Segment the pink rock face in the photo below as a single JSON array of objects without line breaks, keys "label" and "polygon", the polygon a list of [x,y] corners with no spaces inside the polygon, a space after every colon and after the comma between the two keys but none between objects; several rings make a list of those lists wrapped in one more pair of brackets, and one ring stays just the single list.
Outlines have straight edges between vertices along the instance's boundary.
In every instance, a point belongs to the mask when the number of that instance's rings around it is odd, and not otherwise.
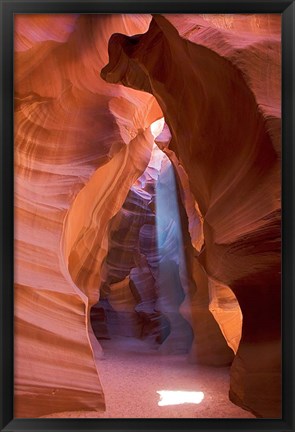
[{"label": "pink rock face", "polygon": [[230,288],[238,299],[243,315],[242,339],[232,367],[230,399],[261,417],[280,417],[280,298],[281,294],[280,275],[280,70],[280,16],[220,17],[199,17],[195,23],[192,16],[182,18],[155,16],[147,33],[132,40],[124,35],[113,35],[109,43],[110,62],[102,71],[103,78],[112,83],[117,82],[154,94],[163,110],[166,121],[172,134],[171,148],[181,161],[188,175],[192,191],[204,219],[204,248],[197,259],[210,278]]},{"label": "pink rock face", "polygon": [[[195,337],[189,356],[189,361],[218,365],[231,363],[235,352],[231,373],[230,399],[260,417],[280,417],[280,99],[280,17],[276,15],[181,15],[153,16],[147,15],[18,15],[15,19],[15,363],[15,417],[34,417],[65,411],[100,411],[105,409],[104,393],[100,383],[98,361],[102,351],[90,325],[90,308],[99,301],[99,287],[106,283],[110,292],[109,301],[115,311],[130,318],[123,331],[138,331],[138,313],[165,313],[174,323],[162,349],[168,353],[181,344],[184,317],[191,324]],[[124,209],[124,204],[136,204],[132,209],[142,214],[144,201],[160,171],[151,157],[154,144],[153,122],[164,116],[167,126],[156,141],[172,162],[178,184],[185,257],[181,257],[173,241],[172,224],[164,226],[166,267],[171,271],[159,276],[157,267],[161,259],[156,248],[155,221],[145,220],[143,227],[135,221],[126,236],[125,247],[138,239],[134,253],[116,252],[112,261],[110,254],[116,240],[112,233],[131,216]],[[183,296],[171,299],[164,290],[160,296],[154,281],[162,278],[163,286],[170,287],[178,278],[184,289]],[[164,162],[162,184],[168,207],[169,190]],[[92,308],[92,318],[103,316],[103,311]],[[154,329],[148,321],[145,332],[151,333]]]},{"label": "pink rock face", "polygon": [[100,356],[101,349],[92,332],[89,317],[90,305],[96,303],[99,295],[100,265],[106,252],[105,239],[108,221],[120,208],[131,186],[146,168],[153,143],[153,137],[149,129],[150,123],[163,116],[153,96],[105,83],[99,76],[101,68],[107,63],[107,44],[111,34],[118,31],[129,34],[145,32],[152,17],[144,16],[40,16],[16,16],[15,27],[16,40],[15,51],[15,203],[16,207],[15,218],[15,316],[15,417],[36,417],[54,412],[70,410],[104,410],[104,396],[100,383],[95,358]]}]

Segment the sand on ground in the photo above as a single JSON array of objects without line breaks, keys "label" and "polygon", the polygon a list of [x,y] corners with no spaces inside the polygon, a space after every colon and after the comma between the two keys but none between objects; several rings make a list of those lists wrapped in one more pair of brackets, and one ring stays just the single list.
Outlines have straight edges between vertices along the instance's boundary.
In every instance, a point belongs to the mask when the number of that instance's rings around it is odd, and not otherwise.
[{"label": "sand on ground", "polygon": [[[252,414],[231,403],[228,398],[229,384],[229,367],[221,367],[217,368],[192,364],[187,363],[187,355],[182,354],[174,355],[165,355],[156,350],[151,350],[146,342],[131,338],[115,338],[111,340],[100,341],[104,351],[104,356],[99,365],[99,375],[104,390],[107,408],[105,412],[83,411],[56,413],[45,417],[64,418],[254,418]],[[198,404],[192,403],[185,403],[163,406],[159,406],[160,398],[160,391],[203,392],[203,398]]]}]

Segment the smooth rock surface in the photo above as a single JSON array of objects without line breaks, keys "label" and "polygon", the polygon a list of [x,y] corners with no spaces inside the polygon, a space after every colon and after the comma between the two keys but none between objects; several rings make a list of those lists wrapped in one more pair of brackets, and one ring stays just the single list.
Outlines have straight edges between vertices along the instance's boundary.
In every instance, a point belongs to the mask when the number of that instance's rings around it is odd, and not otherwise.
[{"label": "smooth rock surface", "polygon": [[145,31],[151,18],[147,15],[138,16],[54,15],[18,15],[15,20],[15,276],[15,417],[36,417],[53,412],[78,409],[104,410],[105,403],[96,363],[102,350],[92,331],[89,314],[91,304],[96,303],[99,295],[100,266],[107,249],[105,234],[110,217],[119,210],[131,186],[147,165],[153,142],[153,138],[149,126],[162,115],[153,97],[128,89],[110,86],[100,78],[99,72],[108,59],[107,44],[112,33],[119,31],[129,34]]}]

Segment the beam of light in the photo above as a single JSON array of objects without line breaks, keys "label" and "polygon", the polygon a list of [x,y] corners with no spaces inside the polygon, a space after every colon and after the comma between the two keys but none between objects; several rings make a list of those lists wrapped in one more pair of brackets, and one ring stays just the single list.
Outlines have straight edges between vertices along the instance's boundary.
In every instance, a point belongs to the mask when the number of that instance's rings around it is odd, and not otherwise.
[{"label": "beam of light", "polygon": [[171,391],[162,390],[157,392],[160,396],[160,401],[158,402],[158,406],[177,405],[188,403],[194,404],[198,404],[201,403],[204,398],[204,393],[202,392],[188,391]]},{"label": "beam of light", "polygon": [[[160,344],[164,343],[167,338],[171,335],[170,342],[167,340],[167,348],[172,353],[186,353],[190,348],[193,337],[193,331],[188,321],[181,315],[180,311],[185,301],[189,305],[189,296],[186,296],[189,288],[189,282],[182,230],[183,229],[179,205],[183,205],[178,201],[180,200],[174,167],[167,156],[164,152],[161,167],[155,189],[156,239],[156,251],[153,270],[155,275],[156,283],[157,298],[154,309],[159,311],[168,319],[170,329],[168,333],[160,328]],[[184,306],[184,310],[190,310],[190,307]]]},{"label": "beam of light", "polygon": [[161,259],[159,265],[159,272],[163,271],[163,262],[168,260],[169,258],[175,261],[179,266],[179,273],[184,289],[186,289],[187,279],[187,273],[186,262],[184,252],[182,230],[177,192],[177,185],[173,166],[167,156],[164,154],[161,171],[156,186],[156,222],[157,244],[158,249]]},{"label": "beam of light", "polygon": [[181,247],[183,243],[182,238],[181,225],[178,205],[176,181],[173,166],[165,154],[163,158],[164,169],[162,168],[156,187],[156,221],[157,233],[158,247],[161,252],[168,252],[171,246],[166,242],[170,230],[170,236],[173,232],[174,239]]}]

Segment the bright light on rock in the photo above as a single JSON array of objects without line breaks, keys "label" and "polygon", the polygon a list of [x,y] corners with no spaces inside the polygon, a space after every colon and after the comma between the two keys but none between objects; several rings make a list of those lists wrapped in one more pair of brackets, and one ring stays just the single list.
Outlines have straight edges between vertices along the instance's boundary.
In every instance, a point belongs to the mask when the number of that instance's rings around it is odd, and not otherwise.
[{"label": "bright light on rock", "polygon": [[184,391],[167,391],[162,390],[157,392],[160,396],[160,401],[158,402],[158,406],[177,405],[186,403],[190,403],[197,404],[201,403],[204,398],[204,393],[202,392]]},{"label": "bright light on rock", "polygon": [[158,120],[157,120],[151,124],[151,132],[155,138],[160,135],[163,129],[165,121],[164,122],[164,117],[163,117]]}]

